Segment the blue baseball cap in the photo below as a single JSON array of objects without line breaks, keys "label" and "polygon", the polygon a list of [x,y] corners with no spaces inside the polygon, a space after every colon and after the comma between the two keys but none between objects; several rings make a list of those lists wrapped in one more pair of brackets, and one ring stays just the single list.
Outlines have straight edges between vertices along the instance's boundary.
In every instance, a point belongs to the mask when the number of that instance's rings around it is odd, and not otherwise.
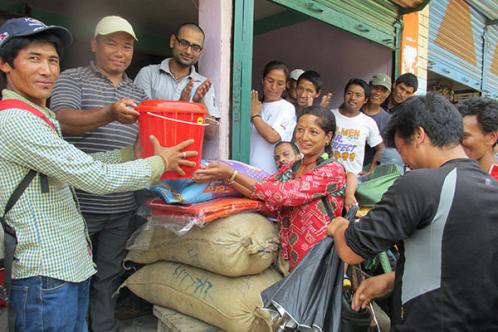
[{"label": "blue baseball cap", "polygon": [[50,25],[49,27],[39,20],[29,17],[24,17],[20,18],[15,18],[7,20],[0,28],[0,49],[8,41],[13,38],[34,35],[46,31],[51,31],[61,39],[64,46],[69,46],[73,40],[71,33],[65,27]]}]

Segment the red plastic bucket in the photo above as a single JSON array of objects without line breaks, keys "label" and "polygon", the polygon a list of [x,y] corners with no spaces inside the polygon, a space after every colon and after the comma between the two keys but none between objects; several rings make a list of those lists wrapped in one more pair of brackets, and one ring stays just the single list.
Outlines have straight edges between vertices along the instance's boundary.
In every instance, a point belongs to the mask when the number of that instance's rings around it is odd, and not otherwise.
[{"label": "red plastic bucket", "polygon": [[165,172],[160,179],[169,179],[190,178],[195,170],[199,167],[201,158],[205,126],[205,115],[208,113],[203,104],[177,101],[153,100],[147,100],[141,102],[136,109],[140,112],[139,121],[139,140],[142,151],[142,157],[148,157],[153,155],[153,146],[150,140],[150,135],[154,135],[162,146],[169,147],[176,145],[188,139],[194,139],[194,143],[183,150],[193,150],[198,151],[198,156],[186,159],[196,162],[196,167],[181,166],[185,172],[185,176],[180,176],[175,172]]}]

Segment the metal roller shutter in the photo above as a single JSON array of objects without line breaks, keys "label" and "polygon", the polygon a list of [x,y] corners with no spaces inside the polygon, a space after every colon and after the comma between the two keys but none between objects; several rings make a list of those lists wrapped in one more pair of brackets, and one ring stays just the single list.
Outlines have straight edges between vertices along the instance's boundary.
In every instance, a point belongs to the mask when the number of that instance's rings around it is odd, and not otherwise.
[{"label": "metal roller shutter", "polygon": [[494,25],[495,26],[488,26],[485,35],[484,58],[483,85],[483,90],[482,88],[483,95],[493,98],[498,99],[498,49],[497,45],[498,41],[498,26]]},{"label": "metal roller shutter", "polygon": [[441,75],[463,84],[471,88],[479,91],[481,90],[483,47],[483,35],[486,21],[484,17],[463,0],[434,0],[430,2],[429,33],[429,60],[428,69]]},{"label": "metal roller shutter", "polygon": [[334,26],[355,34],[393,49],[396,47],[396,36],[397,30],[400,26],[398,19],[398,13],[399,7],[388,0],[350,0],[346,1],[338,0],[318,0],[302,1],[280,0],[272,0],[274,2],[300,12]]}]

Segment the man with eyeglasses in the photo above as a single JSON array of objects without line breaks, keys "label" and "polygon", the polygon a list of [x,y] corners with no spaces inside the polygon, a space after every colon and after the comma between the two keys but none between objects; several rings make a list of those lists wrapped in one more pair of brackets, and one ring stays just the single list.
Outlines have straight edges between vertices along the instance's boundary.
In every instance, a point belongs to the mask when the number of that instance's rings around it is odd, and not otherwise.
[{"label": "man with eyeglasses", "polygon": [[206,138],[213,138],[216,132],[215,119],[221,117],[215,101],[215,92],[213,87],[211,81],[197,72],[194,66],[198,61],[202,53],[205,37],[204,31],[197,24],[191,23],[183,23],[170,38],[170,46],[172,50],[172,57],[164,60],[159,64],[147,66],[141,69],[135,79],[135,84],[144,89],[146,93],[151,99],[192,101],[204,103],[209,113],[209,115],[206,121],[211,124],[206,129]]}]

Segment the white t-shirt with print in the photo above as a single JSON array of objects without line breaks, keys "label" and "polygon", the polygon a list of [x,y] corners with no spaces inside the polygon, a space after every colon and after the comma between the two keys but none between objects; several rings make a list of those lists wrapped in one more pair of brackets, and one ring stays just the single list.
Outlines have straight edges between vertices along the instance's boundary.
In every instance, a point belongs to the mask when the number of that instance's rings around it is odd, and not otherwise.
[{"label": "white t-shirt with print", "polygon": [[[296,117],[294,105],[283,99],[272,102],[263,102],[261,116],[264,121],[277,131],[281,138],[281,140],[290,141],[292,138],[293,131],[296,124]],[[250,164],[272,174],[276,172],[276,168],[273,155],[274,146],[275,144],[268,143],[259,133],[253,123],[251,126],[250,149]]]},{"label": "white t-shirt with print", "polygon": [[365,152],[365,142],[371,147],[374,147],[383,142],[376,122],[370,117],[360,112],[356,117],[347,117],[342,115],[337,108],[332,111],[336,119],[337,131],[332,144],[332,148],[335,159],[345,167],[346,171],[358,174],[361,172],[363,164]]}]

